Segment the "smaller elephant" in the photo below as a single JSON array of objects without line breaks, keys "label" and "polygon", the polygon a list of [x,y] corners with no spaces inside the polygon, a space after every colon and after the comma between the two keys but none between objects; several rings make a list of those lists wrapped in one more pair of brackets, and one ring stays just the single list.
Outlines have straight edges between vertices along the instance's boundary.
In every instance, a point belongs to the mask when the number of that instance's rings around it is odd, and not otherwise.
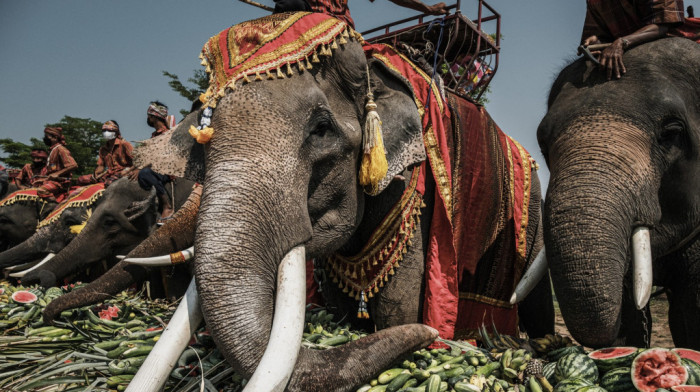
[{"label": "smaller elephant", "polygon": [[[42,286],[49,287],[57,285],[61,279],[84,266],[92,264],[104,259],[111,259],[118,255],[127,253],[152,233],[157,228],[157,200],[154,190],[144,191],[137,182],[122,178],[111,184],[107,189],[100,204],[94,211],[90,219],[77,237],[72,241],[51,260],[41,267],[26,274],[22,280],[26,284],[40,282]],[[175,179],[171,196],[176,209],[182,206],[190,192],[194,183],[188,180]]]},{"label": "smaller elephant", "polygon": [[39,223],[37,231],[30,237],[21,243],[5,251],[0,254],[0,268],[13,266],[17,267],[24,263],[29,263],[43,258],[49,254],[54,254],[59,252],[75,237],[86,223],[92,211],[99,204],[105,188],[101,183],[81,188],[72,193],[66,201],[62,203],[45,219]]},{"label": "smaller elephant", "polygon": [[56,206],[56,202],[46,201],[36,195],[36,191],[31,189],[13,192],[0,202],[0,246],[3,246],[3,250],[18,244],[35,234],[38,223],[49,215]]}]

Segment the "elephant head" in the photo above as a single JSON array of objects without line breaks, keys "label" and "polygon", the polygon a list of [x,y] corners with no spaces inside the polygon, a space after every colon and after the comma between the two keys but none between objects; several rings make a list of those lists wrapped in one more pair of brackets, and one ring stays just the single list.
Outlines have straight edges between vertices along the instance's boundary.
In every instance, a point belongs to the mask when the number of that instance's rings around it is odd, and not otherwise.
[{"label": "elephant head", "polygon": [[154,230],[157,218],[157,210],[155,193],[143,190],[137,183],[126,178],[114,182],[106,189],[101,202],[77,237],[72,241],[51,260],[38,269],[31,271],[24,276],[23,282],[30,283],[40,280],[42,285],[49,287],[57,284],[59,280],[82,267],[118,254],[125,254],[143,240]]},{"label": "elephant head", "polygon": [[18,201],[10,200],[16,195],[10,195],[0,203],[0,242],[5,246],[13,246],[20,243],[33,235],[36,231],[38,223],[51,212],[52,209],[56,206],[56,202],[47,202],[34,196],[23,201],[22,196],[17,196]]},{"label": "elephant head", "polygon": [[[632,293],[632,271],[648,271],[635,277],[636,284],[645,279],[651,286],[651,257],[643,265],[632,263],[633,233],[649,231],[655,283],[671,289],[674,297],[683,292],[689,293],[684,306],[687,316],[698,320],[700,303],[697,292],[698,272],[697,256],[672,260],[665,256],[672,252],[681,252],[691,244],[700,221],[700,196],[697,191],[700,171],[700,46],[689,40],[673,38],[656,41],[634,48],[625,53],[626,74],[619,80],[606,81],[604,74],[582,59],[563,69],[551,89],[547,112],[538,129],[538,139],[551,173],[545,206],[544,223],[545,244],[554,287],[567,327],[580,343],[593,347],[613,345],[618,335],[628,337],[628,343],[645,344],[640,324],[634,325],[635,304],[642,308],[646,303],[641,295]],[[671,327],[676,344],[691,342],[674,329],[672,304]],[[695,291],[684,290],[687,284],[695,285]]]},{"label": "elephant head", "polygon": [[77,236],[80,227],[84,226],[92,211],[97,205],[101,199],[103,189],[99,188],[95,193],[91,192],[86,196],[90,198],[86,201],[82,194],[78,194],[66,200],[64,204],[57,206],[56,211],[51,214],[44,220],[39,223],[37,231],[30,237],[21,243],[4,252],[0,253],[0,268],[16,266],[15,271],[23,269],[19,264],[26,263],[34,264],[32,262],[43,258],[48,254],[57,253],[61,250],[73,239]]},{"label": "elephant head", "polygon": [[[221,96],[210,120],[214,131],[202,154],[180,136],[187,131],[181,127],[165,142],[190,160],[203,155],[204,162],[183,164],[185,169],[205,167],[204,186],[195,235],[195,275],[204,318],[218,346],[235,369],[248,377],[253,374],[263,354],[256,348],[267,346],[279,306],[275,306],[275,287],[287,277],[278,275],[278,267],[287,254],[301,246],[305,249],[307,259],[324,256],[340,248],[353,234],[364,215],[365,193],[357,178],[363,151],[363,129],[367,91],[371,89],[382,120],[384,142],[389,169],[378,185],[380,191],[399,173],[409,166],[425,159],[420,118],[410,88],[400,76],[378,62],[367,61],[358,39],[351,33],[341,35],[348,43],[340,43],[332,50],[324,44],[315,49],[326,55],[317,63],[303,61],[286,75],[271,80],[240,82]],[[349,390],[386,366],[397,356],[433,342],[436,334],[432,328],[415,324],[392,328],[334,350],[316,352],[302,348],[286,390]],[[138,150],[138,157],[147,158],[157,155],[158,140]],[[303,302],[304,293],[294,293]],[[319,53],[306,53],[310,59]],[[335,362],[341,367],[329,369]],[[274,15],[270,19],[286,16]]]}]

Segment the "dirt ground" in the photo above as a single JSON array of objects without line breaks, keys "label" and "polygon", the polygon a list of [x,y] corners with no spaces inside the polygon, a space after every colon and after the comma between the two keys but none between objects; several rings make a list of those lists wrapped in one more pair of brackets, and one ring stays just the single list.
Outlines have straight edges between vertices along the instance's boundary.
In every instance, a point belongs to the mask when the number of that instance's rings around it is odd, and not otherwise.
[{"label": "dirt ground", "polygon": [[[668,302],[665,294],[663,294],[651,299],[652,327],[652,332],[651,347],[659,347],[670,348],[674,347],[668,323]],[[568,331],[562,318],[558,307],[555,302],[555,326],[556,332],[562,335],[570,336]]]}]

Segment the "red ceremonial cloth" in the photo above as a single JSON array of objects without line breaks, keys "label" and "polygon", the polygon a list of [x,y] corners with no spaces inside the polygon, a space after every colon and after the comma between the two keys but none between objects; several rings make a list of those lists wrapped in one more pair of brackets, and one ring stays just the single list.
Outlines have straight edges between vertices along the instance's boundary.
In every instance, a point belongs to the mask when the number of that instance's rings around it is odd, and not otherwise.
[{"label": "red ceremonial cloth", "polygon": [[668,33],[671,35],[687,38],[700,43],[700,18],[685,18],[683,25],[674,28]]},{"label": "red ceremonial cloth", "polygon": [[12,193],[6,197],[0,202],[0,206],[8,205],[13,204],[18,201],[29,200],[38,200],[39,198],[37,194],[37,188],[31,188],[29,189],[19,190]]},{"label": "red ceremonial cloth", "polygon": [[530,157],[522,147],[500,131],[485,110],[461,98],[452,97],[451,102],[458,112],[452,114],[428,75],[390,46],[379,44],[365,44],[366,56],[383,62],[390,69],[406,78],[413,88],[417,106],[422,116],[424,139],[428,160],[422,164],[420,181],[417,190],[424,194],[426,177],[431,175],[435,181],[435,202],[430,229],[426,262],[423,322],[437,329],[443,338],[465,337],[485,321],[489,326],[493,320],[500,333],[515,334],[517,330],[517,308],[507,302],[524,268],[525,238],[529,197]]},{"label": "red ceremonial cloth", "polygon": [[59,218],[65,209],[84,205],[88,205],[93,203],[102,196],[105,186],[103,182],[94,184],[78,188],[69,193],[67,199],[60,204],[43,220],[39,223],[38,228],[45,226],[53,222]]}]

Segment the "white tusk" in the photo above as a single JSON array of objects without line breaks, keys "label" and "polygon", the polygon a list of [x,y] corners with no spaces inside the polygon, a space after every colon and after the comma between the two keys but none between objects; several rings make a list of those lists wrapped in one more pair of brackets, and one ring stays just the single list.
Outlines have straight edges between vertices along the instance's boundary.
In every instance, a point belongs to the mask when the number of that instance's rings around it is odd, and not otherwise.
[{"label": "white tusk", "polygon": [[297,246],[286,255],[278,268],[276,298],[273,322],[269,342],[261,360],[251,378],[246,385],[244,392],[269,392],[284,391],[296,363],[300,348],[300,342],[303,332],[305,312],[305,292],[306,288],[305,247]]},{"label": "white tusk", "polygon": [[511,297],[510,302],[512,305],[520,302],[526,298],[526,297],[547,273],[548,267],[546,256],[545,248],[543,247],[529,267],[523,275],[516,287]]},{"label": "white tusk", "polygon": [[38,268],[53,258],[57,254],[51,253],[49,253],[46,257],[29,269],[10,274],[9,277],[19,278],[23,277],[25,274]]},{"label": "white tusk", "polygon": [[186,349],[191,337],[202,321],[202,315],[199,304],[199,299],[196,289],[194,277],[190,283],[188,288],[177,309],[160,338],[126,389],[127,392],[155,392],[160,391],[167,380],[182,352]]},{"label": "white tusk", "polygon": [[640,310],[646,306],[649,300],[651,293],[653,284],[652,261],[649,227],[637,227],[633,230],[632,241],[633,275],[633,294],[636,307]]},{"label": "white tusk", "polygon": [[152,267],[155,266],[168,266],[183,263],[193,258],[194,254],[194,245],[184,250],[167,255],[144,258],[132,258],[121,256],[117,256],[118,258],[123,259],[126,263],[139,265]]}]

